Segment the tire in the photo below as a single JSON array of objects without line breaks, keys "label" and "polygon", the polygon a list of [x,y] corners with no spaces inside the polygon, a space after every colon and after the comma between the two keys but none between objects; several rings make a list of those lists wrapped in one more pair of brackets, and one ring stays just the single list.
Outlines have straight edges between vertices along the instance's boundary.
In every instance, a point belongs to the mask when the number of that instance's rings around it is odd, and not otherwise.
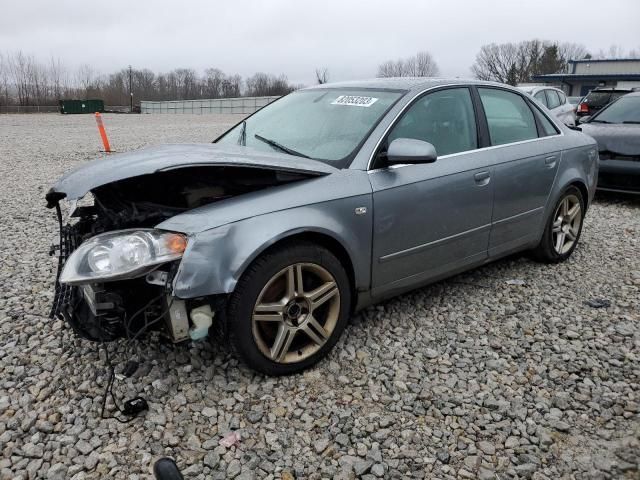
[{"label": "tire", "polygon": [[[585,209],[585,202],[582,194],[578,188],[570,185],[562,194],[556,203],[548,220],[541,240],[537,247],[531,252],[536,260],[546,263],[557,263],[562,262],[569,258],[575,249],[579,241],[584,221]],[[579,207],[576,211],[572,210],[577,206]],[[573,219],[568,215],[574,215]]]},{"label": "tire", "polygon": [[347,323],[351,306],[351,286],[344,268],[338,259],[326,248],[306,241],[288,243],[268,251],[253,262],[242,276],[229,300],[227,310],[227,327],[232,345],[239,356],[249,367],[262,373],[275,376],[297,373],[315,364],[331,350],[338,340]]}]

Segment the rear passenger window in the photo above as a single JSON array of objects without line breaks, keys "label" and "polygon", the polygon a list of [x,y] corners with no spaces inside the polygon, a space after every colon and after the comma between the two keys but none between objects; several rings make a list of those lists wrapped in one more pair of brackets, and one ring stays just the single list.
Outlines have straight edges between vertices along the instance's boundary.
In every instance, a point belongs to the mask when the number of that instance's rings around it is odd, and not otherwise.
[{"label": "rear passenger window", "polygon": [[560,101],[557,92],[554,90],[546,90],[548,108],[551,109],[558,107],[560,105]]},{"label": "rear passenger window", "polygon": [[498,145],[537,138],[538,137],[535,119],[533,113],[523,98],[517,94],[503,90],[490,88],[477,88],[484,108],[489,130],[492,145]]},{"label": "rear passenger window", "polygon": [[563,93],[559,92],[557,92],[560,102],[561,106],[562,105],[566,104],[567,100],[565,95]]},{"label": "rear passenger window", "polygon": [[538,118],[540,123],[542,127],[543,135],[541,136],[548,136],[555,135],[559,133],[555,126],[551,122],[546,116],[541,113],[538,113]]},{"label": "rear passenger window", "polygon": [[539,101],[542,105],[547,106],[547,102],[545,92],[544,94],[544,90],[543,90],[541,91],[540,91],[534,95],[534,98]]}]

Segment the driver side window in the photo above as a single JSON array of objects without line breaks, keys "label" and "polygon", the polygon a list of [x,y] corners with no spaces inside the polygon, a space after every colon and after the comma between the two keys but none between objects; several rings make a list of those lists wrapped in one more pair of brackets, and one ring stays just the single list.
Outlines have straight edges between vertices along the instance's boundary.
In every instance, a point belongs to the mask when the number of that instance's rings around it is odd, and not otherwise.
[{"label": "driver side window", "polygon": [[394,140],[398,138],[407,138],[421,140],[431,143],[439,156],[477,149],[477,132],[473,105],[470,92],[467,87],[440,90],[426,95],[417,100],[404,114],[392,129],[387,138],[387,146]]}]

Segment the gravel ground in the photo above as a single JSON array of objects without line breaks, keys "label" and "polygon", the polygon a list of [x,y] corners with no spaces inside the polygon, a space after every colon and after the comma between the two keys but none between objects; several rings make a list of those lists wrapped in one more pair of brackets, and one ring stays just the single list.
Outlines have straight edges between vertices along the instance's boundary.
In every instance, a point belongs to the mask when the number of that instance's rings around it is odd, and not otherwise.
[{"label": "gravel ground", "polygon": [[[62,323],[46,318],[52,296],[53,260],[46,254],[57,225],[52,211],[44,209],[44,192],[68,168],[99,155],[99,139],[92,116],[0,115],[0,232],[6,246],[0,254],[0,478],[149,479],[153,461],[164,454],[176,458],[187,478],[535,478],[640,478],[640,199],[600,196],[588,214],[580,246],[566,264],[545,267],[521,257],[511,258],[377,305],[355,317],[330,357],[302,375],[278,379],[259,376],[238,363],[221,341],[174,346],[149,343],[132,346],[129,353],[146,360],[134,378],[115,383],[118,399],[142,394],[151,404],[148,414],[127,424],[99,418],[107,371],[102,353],[92,343],[76,339]],[[232,116],[148,116],[104,115],[114,150],[121,151],[161,142],[208,141],[238,119]],[[595,309],[582,303],[597,297],[611,300],[610,308]],[[231,431],[239,433],[239,442],[228,448],[218,442]],[[513,279],[524,280],[524,285],[506,283]]]}]

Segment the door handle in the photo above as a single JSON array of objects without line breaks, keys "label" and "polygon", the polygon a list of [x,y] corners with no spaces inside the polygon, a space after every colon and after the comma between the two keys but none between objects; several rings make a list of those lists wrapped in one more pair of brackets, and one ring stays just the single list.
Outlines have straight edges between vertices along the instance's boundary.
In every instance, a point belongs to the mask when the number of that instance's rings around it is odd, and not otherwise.
[{"label": "door handle", "polygon": [[490,172],[488,171],[482,171],[484,172],[479,172],[474,175],[474,178],[477,185],[483,186],[488,184],[490,180]]},{"label": "door handle", "polygon": [[557,157],[556,155],[552,155],[545,158],[545,165],[546,165],[550,168],[554,167],[556,163],[557,159]]}]

